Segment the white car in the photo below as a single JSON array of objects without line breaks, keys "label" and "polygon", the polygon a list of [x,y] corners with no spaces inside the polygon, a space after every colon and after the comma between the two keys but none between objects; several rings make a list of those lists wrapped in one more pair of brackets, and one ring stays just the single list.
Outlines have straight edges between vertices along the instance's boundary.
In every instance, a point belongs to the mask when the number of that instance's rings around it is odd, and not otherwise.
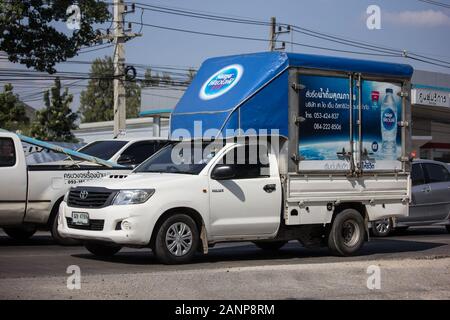
[{"label": "white car", "polygon": [[164,139],[112,140],[105,140],[94,142],[83,147],[80,151],[102,159],[125,164],[123,168],[112,168],[84,161],[68,160],[39,164],[27,165],[22,143],[16,134],[5,132],[0,132],[0,175],[1,179],[0,200],[0,226],[11,238],[23,240],[32,236],[38,228],[51,230],[53,238],[62,244],[68,244],[72,242],[60,237],[57,231],[57,212],[64,195],[70,187],[84,182],[102,178],[106,176],[120,177],[125,174],[131,172],[132,168],[153,154],[165,143]]},{"label": "white car", "polygon": [[126,166],[135,167],[144,161],[161,148],[167,143],[167,139],[163,138],[155,137],[153,138],[143,138],[127,139],[123,138],[117,139],[108,139],[98,140],[90,143],[77,150],[79,152]]}]

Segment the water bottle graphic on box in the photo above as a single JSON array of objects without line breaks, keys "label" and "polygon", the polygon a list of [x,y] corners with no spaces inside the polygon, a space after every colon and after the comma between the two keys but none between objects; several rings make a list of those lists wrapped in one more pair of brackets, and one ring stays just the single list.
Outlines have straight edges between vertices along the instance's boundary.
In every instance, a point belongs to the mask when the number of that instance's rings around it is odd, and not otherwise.
[{"label": "water bottle graphic on box", "polygon": [[393,93],[393,89],[390,88],[386,89],[386,94],[381,105],[381,125],[382,147],[383,159],[396,160],[397,150],[397,144],[396,140],[397,136],[397,108]]}]

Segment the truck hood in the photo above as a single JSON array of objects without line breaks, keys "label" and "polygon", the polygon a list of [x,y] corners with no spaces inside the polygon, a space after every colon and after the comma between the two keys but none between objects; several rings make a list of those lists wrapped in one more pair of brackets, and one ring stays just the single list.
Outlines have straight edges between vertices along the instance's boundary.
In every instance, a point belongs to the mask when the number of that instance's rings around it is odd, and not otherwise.
[{"label": "truck hood", "polygon": [[113,175],[100,179],[78,185],[80,187],[100,187],[117,190],[122,189],[139,189],[156,188],[167,184],[174,185],[174,184],[179,185],[193,179],[198,179],[199,175],[197,175],[166,173],[138,173],[140,174],[118,175]]}]

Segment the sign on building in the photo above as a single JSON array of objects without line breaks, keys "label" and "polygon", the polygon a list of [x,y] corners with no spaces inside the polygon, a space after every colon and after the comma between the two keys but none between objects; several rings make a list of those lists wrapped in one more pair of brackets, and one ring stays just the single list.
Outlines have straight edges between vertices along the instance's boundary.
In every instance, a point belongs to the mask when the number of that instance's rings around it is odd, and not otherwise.
[{"label": "sign on building", "polygon": [[431,106],[445,107],[450,108],[450,92],[438,90],[422,88],[417,88],[412,90],[412,104],[420,105]]}]

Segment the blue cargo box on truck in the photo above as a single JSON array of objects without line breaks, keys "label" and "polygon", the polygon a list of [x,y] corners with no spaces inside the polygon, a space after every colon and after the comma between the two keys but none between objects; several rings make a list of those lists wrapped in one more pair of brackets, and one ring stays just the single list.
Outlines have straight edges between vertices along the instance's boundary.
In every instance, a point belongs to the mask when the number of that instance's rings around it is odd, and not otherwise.
[{"label": "blue cargo box on truck", "polygon": [[[203,63],[191,85],[178,103],[171,116],[171,138],[176,139],[181,136],[191,138],[218,136],[234,136],[239,128],[245,134],[268,131],[289,139],[290,171],[336,171],[351,172],[395,170],[405,172],[409,148],[409,137],[410,109],[407,95],[413,70],[410,65],[325,56],[275,52],[265,52],[208,59]],[[381,116],[381,101],[387,90],[393,92],[395,105],[391,107]],[[382,152],[385,145],[383,127],[389,127],[391,152]],[[371,99],[378,96],[378,107]],[[392,126],[395,121],[399,126]],[[384,117],[385,125],[380,117]]]}]

